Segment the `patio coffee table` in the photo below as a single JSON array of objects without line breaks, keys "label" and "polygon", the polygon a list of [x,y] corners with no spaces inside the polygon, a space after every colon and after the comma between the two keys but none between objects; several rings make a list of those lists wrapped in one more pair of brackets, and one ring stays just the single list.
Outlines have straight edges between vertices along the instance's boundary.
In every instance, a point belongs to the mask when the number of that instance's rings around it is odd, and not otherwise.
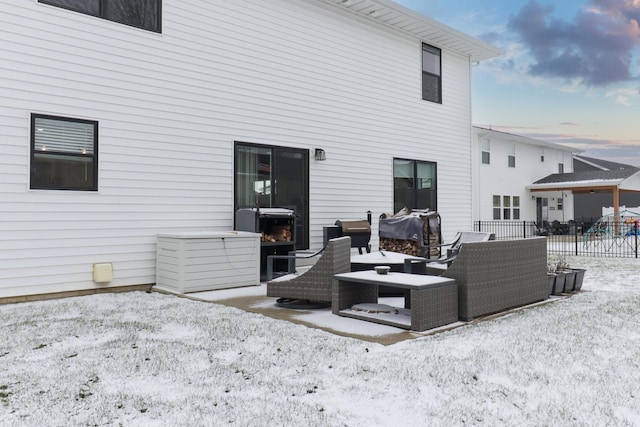
[{"label": "patio coffee table", "polygon": [[[411,260],[424,261],[424,258],[391,251],[380,251],[364,254],[351,256],[351,271],[357,271],[372,270],[376,266],[389,266],[391,272],[405,272],[405,261],[409,259]],[[403,290],[384,286],[379,286],[379,296],[399,296],[403,295]]]},{"label": "patio coffee table", "polygon": [[[341,316],[354,318],[416,331],[423,331],[456,322],[458,318],[458,304],[457,285],[455,280],[436,276],[420,275],[392,272],[385,275],[378,274],[374,271],[358,271],[333,275],[332,296],[332,313]],[[405,308],[396,308],[388,313],[377,313],[357,310],[358,304],[376,304],[378,300],[378,289],[380,285],[389,287],[410,290],[405,297]]]}]

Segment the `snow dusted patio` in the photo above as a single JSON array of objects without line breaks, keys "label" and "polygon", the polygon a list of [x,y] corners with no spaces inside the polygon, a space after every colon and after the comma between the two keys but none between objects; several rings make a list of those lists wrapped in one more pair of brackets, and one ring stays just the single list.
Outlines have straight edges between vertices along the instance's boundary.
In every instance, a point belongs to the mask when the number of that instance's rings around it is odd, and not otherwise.
[{"label": "snow dusted patio", "polygon": [[[0,424],[10,426],[123,425],[129,426],[296,425],[332,426],[519,425],[640,425],[640,331],[639,261],[635,259],[599,258],[570,258],[571,266],[588,268],[581,294],[433,334],[419,334],[350,319],[303,313],[298,324],[229,306],[241,300],[254,311],[271,309],[254,293],[258,287],[244,289],[247,295],[205,296],[229,305],[198,301],[159,293],[107,294],[0,306]],[[364,340],[347,336],[359,334],[370,337]],[[384,339],[402,333],[406,338]]]}]

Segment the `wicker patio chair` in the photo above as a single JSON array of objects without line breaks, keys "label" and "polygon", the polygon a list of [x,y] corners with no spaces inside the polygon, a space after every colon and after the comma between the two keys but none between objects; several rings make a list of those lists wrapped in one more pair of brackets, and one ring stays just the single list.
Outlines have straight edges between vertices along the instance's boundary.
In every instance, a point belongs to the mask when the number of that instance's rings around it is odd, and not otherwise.
[{"label": "wicker patio chair", "polygon": [[[351,246],[350,237],[346,236],[329,240],[326,247],[318,254],[319,258],[309,269],[300,273],[287,274],[267,282],[267,297],[279,297],[279,304],[285,306],[287,301],[331,302],[332,296],[332,275],[349,272],[351,268],[350,259]],[[295,255],[274,255],[269,257],[291,257]]]},{"label": "wicker patio chair", "polygon": [[[464,231],[462,232],[457,232],[454,238],[451,242],[437,245],[439,247],[444,247],[449,246],[446,252],[446,255],[437,259],[429,259],[429,263],[447,264],[445,265],[450,266],[452,262],[457,256],[460,251],[461,246],[466,243],[473,242],[480,242],[484,241],[495,240],[495,236],[493,233],[481,232]],[[427,246],[428,249],[434,246]]]}]

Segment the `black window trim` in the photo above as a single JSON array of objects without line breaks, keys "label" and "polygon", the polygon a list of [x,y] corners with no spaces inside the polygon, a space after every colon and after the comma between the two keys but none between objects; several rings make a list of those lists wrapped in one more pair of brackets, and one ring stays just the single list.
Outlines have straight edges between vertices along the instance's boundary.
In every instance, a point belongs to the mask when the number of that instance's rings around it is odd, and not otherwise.
[{"label": "black window trim", "polygon": [[[417,179],[418,167],[419,163],[431,164],[433,166],[433,170],[435,179],[433,183],[432,182],[433,187],[430,191],[434,192],[435,198],[435,206],[429,208],[430,210],[437,211],[438,205],[438,162],[434,161],[412,159],[408,158],[400,157],[393,157],[392,170],[393,179],[395,180],[395,173],[394,169],[396,160],[403,161],[407,161],[412,162],[412,170],[414,182],[413,193],[420,189],[415,187],[415,180]],[[394,209],[395,210],[396,201],[395,194],[395,184],[393,189],[394,193],[394,197],[393,201]]]},{"label": "black window trim", "polygon": [[162,0],[153,0],[157,2],[157,21],[155,24],[155,29],[144,28],[140,26],[113,20],[106,17],[104,9],[104,2],[100,0],[100,12],[96,14],[89,13],[85,11],[72,8],[64,5],[60,5],[56,0],[36,0],[40,3],[59,8],[90,16],[92,16],[112,22],[147,31],[158,33],[162,33]]},{"label": "black window trim", "polygon": [[[443,104],[442,95],[442,49],[439,48],[424,42],[422,42],[421,47],[421,56],[422,72],[421,77],[425,74],[430,76],[437,77],[438,81],[438,100],[426,99],[424,96],[424,88],[422,88],[422,100],[439,104]],[[439,68],[441,74],[435,74],[425,71],[424,64],[424,52],[425,50],[429,51],[434,50],[438,52]],[[424,79],[422,79],[422,85],[424,85]],[[425,49],[426,46],[429,49]]]},{"label": "black window trim", "polygon": [[[30,146],[30,161],[29,188],[32,190],[43,190],[86,191],[93,192],[98,191],[98,134],[99,122],[95,120],[84,119],[72,117],[52,115],[48,114],[31,113]],[[41,186],[34,185],[32,181],[33,165],[36,152],[35,145],[36,119],[39,118],[72,122],[93,124],[94,128],[93,139],[94,151],[92,156],[93,160],[93,168],[92,173],[93,183],[93,187],[63,187]],[[74,155],[64,154],[70,157],[75,157]]]}]

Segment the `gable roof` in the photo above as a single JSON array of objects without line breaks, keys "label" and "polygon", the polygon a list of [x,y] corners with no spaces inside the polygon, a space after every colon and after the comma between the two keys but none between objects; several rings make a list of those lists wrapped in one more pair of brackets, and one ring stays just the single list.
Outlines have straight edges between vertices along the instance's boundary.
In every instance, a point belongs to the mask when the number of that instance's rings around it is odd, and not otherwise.
[{"label": "gable roof", "polygon": [[555,173],[541,179],[526,187],[530,191],[570,190],[577,192],[596,191],[616,187],[621,190],[634,191],[640,191],[640,169],[636,168],[634,169],[600,170],[566,173]]},{"label": "gable roof", "polygon": [[331,4],[367,20],[372,20],[410,35],[441,48],[453,51],[468,57],[473,61],[480,61],[493,58],[502,55],[502,51],[489,44],[450,27],[431,18],[400,5],[390,0],[316,0]]},{"label": "gable roof", "polygon": [[550,148],[571,153],[578,153],[584,151],[584,150],[577,149],[572,147],[546,141],[523,136],[477,126],[472,126],[473,130],[482,136],[487,136],[491,138],[498,138],[515,142],[522,144],[526,144],[546,148]]},{"label": "gable roof", "polygon": [[615,170],[629,169],[636,170],[640,169],[640,168],[631,165],[609,161],[580,155],[574,155],[574,159],[587,164],[593,167],[600,169],[604,171]]}]

